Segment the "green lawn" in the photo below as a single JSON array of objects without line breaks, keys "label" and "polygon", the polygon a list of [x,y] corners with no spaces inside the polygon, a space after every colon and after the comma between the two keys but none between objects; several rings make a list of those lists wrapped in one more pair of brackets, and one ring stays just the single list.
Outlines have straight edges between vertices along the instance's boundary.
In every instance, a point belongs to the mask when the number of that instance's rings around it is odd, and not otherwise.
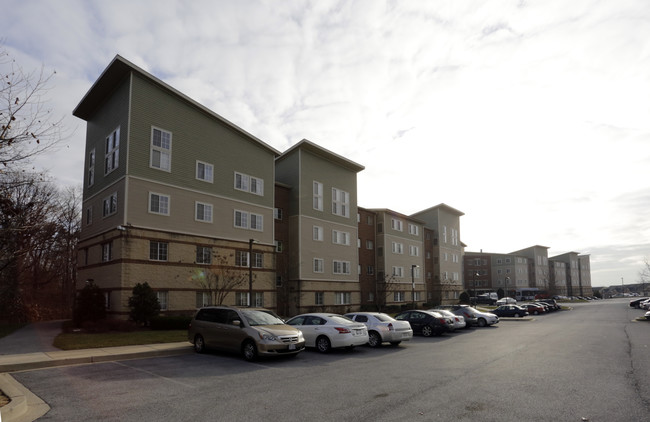
[{"label": "green lawn", "polygon": [[145,331],[123,332],[97,333],[62,333],[55,338],[53,346],[63,350],[71,350],[122,346],[148,344],[178,342],[187,341],[187,330],[161,330],[159,331]]}]

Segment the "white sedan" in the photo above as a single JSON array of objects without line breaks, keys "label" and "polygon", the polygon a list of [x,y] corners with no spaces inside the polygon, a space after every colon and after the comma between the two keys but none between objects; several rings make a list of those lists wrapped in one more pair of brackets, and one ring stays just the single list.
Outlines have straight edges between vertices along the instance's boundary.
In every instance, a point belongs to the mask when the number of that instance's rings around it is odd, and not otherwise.
[{"label": "white sedan", "polygon": [[368,344],[372,347],[378,347],[384,342],[389,342],[392,346],[397,346],[403,341],[408,341],[412,339],[413,335],[413,331],[408,321],[399,321],[384,313],[374,312],[358,312],[356,313],[348,313],[345,316],[357,322],[361,322],[367,326],[369,338]]},{"label": "white sedan", "polygon": [[363,324],[352,320],[342,315],[327,313],[310,313],[296,316],[287,321],[287,324],[296,327],[303,333],[306,347],[315,347],[320,353],[327,353],[333,348],[345,348],[352,349],[356,346],[367,344],[369,339],[367,327]]},{"label": "white sedan", "polygon": [[447,317],[452,318],[453,322],[453,330],[462,329],[467,327],[467,324],[465,320],[464,316],[455,314],[448,310],[440,309],[430,309],[430,311],[437,312]]}]

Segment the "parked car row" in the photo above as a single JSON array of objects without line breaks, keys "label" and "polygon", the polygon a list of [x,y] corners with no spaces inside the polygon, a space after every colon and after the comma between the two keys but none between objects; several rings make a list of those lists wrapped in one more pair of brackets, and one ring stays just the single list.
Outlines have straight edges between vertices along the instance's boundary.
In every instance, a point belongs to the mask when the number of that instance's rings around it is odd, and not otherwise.
[{"label": "parked car row", "polygon": [[296,316],[284,321],[271,310],[259,308],[241,308],[225,306],[211,306],[200,308],[192,319],[188,328],[188,339],[198,354],[208,349],[239,353],[247,360],[254,360],[260,356],[295,356],[309,346],[324,354],[335,348],[353,349],[354,347],[367,344],[375,348],[386,342],[397,347],[401,342],[411,340],[415,332],[427,337],[451,332],[472,326],[482,327],[499,323],[499,317],[491,313],[480,311],[467,305],[443,305],[431,310],[409,310],[398,313],[394,318],[384,313],[372,312],[355,312],[342,315],[331,313],[309,313]]},{"label": "parked car row", "polygon": [[630,308],[631,307],[642,309],[650,310],[650,298],[646,297],[642,297],[640,298],[636,298],[631,300],[629,304]]}]

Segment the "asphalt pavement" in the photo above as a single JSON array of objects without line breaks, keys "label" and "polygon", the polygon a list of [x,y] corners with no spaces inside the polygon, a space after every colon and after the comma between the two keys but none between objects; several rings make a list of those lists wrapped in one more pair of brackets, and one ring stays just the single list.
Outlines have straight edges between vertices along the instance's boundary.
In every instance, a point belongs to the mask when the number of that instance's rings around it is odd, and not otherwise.
[{"label": "asphalt pavement", "polygon": [[143,345],[75,350],[66,351],[58,349],[52,345],[56,336],[61,333],[63,320],[32,323],[3,338],[0,338],[0,389],[10,400],[8,405],[0,407],[0,422],[31,422],[42,416],[49,411],[49,406],[15,380],[9,373],[59,366],[83,364],[152,357],[169,356],[193,352],[190,342],[166,343]]}]

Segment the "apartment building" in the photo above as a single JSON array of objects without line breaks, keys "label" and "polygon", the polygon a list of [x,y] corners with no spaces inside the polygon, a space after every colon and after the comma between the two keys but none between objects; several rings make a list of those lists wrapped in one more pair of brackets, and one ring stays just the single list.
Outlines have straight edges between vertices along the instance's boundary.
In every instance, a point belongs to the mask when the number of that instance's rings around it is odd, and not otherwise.
[{"label": "apartment building", "polygon": [[358,237],[357,208],[357,175],[364,167],[307,140],[303,140],[276,158],[276,181],[290,187],[288,212],[283,215],[287,219],[289,239],[287,278],[292,294],[292,314],[309,311],[332,311],[342,313],[359,308],[361,301],[358,270],[359,264],[357,241]]},{"label": "apartment building", "polygon": [[550,272],[548,258],[548,247],[537,245],[531,246],[531,247],[512,252],[513,255],[520,255],[528,258],[529,268],[529,279],[530,287],[539,289],[541,291],[549,291],[550,285]]},{"label": "apartment building", "polygon": [[[83,198],[83,219],[79,244],[78,289],[91,280],[105,292],[109,316],[125,317],[128,313],[128,300],[135,284],[147,282],[156,292],[163,310],[169,313],[183,312],[217,301],[225,304],[273,306],[276,280],[274,266],[274,198],[275,158],[281,154],[273,148],[121,57],[116,56],[76,107],[73,114],[87,122]],[[229,291],[222,291],[226,282]]]},{"label": "apartment building", "polygon": [[376,241],[377,293],[383,296],[377,299],[387,305],[401,305],[408,303],[418,305],[426,301],[426,286],[424,274],[425,263],[424,238],[424,222],[409,216],[387,209],[371,209],[375,213],[376,227]]},{"label": "apartment building", "polygon": [[433,276],[429,283],[428,289],[431,293],[430,302],[445,304],[457,303],[464,288],[462,277],[462,258],[464,246],[460,240],[460,218],[464,213],[443,203],[411,215],[411,217],[423,222],[427,228],[431,229],[434,235],[432,248],[433,262]]},{"label": "apartment building", "polygon": [[358,246],[359,266],[358,271],[361,302],[361,309],[376,310],[382,308],[386,303],[385,285],[378,285],[377,280],[377,268],[376,253],[377,249],[376,230],[376,213],[368,209],[358,207]]},{"label": "apartment building", "polygon": [[[579,295],[580,290],[580,284],[579,253],[575,252],[569,252],[549,258],[550,261],[557,262],[561,262],[565,264],[565,269],[566,273],[565,275],[566,291],[565,295],[572,296]],[[556,283],[556,288],[558,287]]]},{"label": "apartment building", "polygon": [[492,269],[492,254],[481,252],[468,252],[466,251],[463,256],[463,273],[464,285],[471,297],[475,297],[479,294],[496,291],[497,287],[493,284]]},{"label": "apartment building", "polygon": [[552,295],[558,295],[565,296],[569,295],[568,290],[567,278],[568,274],[568,264],[562,261],[551,260],[549,262],[549,276],[550,274],[549,293]]},{"label": "apartment building", "polygon": [[578,255],[579,275],[579,296],[593,296],[593,291],[591,283],[590,266],[590,256],[586,254]]}]

